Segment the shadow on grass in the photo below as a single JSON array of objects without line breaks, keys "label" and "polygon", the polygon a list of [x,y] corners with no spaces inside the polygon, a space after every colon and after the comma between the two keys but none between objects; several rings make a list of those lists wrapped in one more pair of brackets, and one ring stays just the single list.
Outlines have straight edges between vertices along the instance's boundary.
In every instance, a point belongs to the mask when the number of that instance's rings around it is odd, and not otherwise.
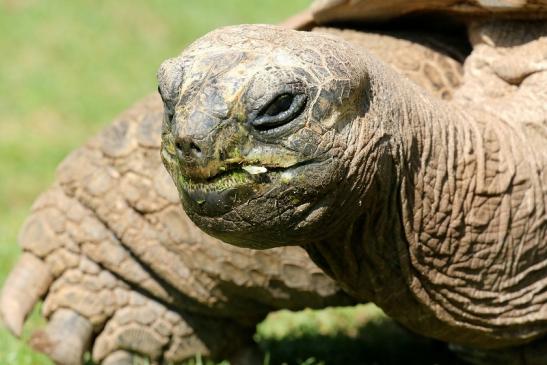
[{"label": "shadow on grass", "polygon": [[[458,365],[463,364],[447,348],[446,344],[418,336],[403,328],[384,315],[376,313],[364,317],[358,313],[329,313],[328,320],[338,322],[333,325],[321,326],[321,320],[296,318],[293,323],[286,324],[294,314],[269,318],[265,323],[267,328],[259,328],[256,340],[263,351],[267,354],[269,365],[284,364],[296,364],[303,365],[322,364],[409,365],[431,365],[435,364],[444,365]],[[277,325],[271,321],[277,321],[279,325],[290,329],[293,333],[276,333],[272,326]]]}]

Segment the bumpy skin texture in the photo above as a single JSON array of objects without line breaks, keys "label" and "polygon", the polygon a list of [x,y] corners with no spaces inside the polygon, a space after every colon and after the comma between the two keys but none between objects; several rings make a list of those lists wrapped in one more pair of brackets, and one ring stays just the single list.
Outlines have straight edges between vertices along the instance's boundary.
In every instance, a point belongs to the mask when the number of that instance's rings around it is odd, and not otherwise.
[{"label": "bumpy skin texture", "polygon": [[[128,110],[98,136],[68,157],[58,169],[57,182],[36,201],[19,237],[24,253],[6,282],[0,301],[0,311],[4,321],[14,333],[19,334],[25,318],[38,299],[45,296],[43,313],[49,322],[45,329],[33,335],[31,344],[60,364],[80,364],[83,351],[90,350],[95,361],[104,365],[131,364],[135,357],[149,358],[153,363],[182,361],[199,353],[217,358],[230,357],[234,364],[243,363],[254,325],[268,312],[280,308],[298,309],[350,304],[355,301],[341,292],[337,285],[312,263],[301,248],[287,247],[263,251],[253,251],[224,244],[206,235],[189,220],[181,209],[176,189],[160,161],[159,149],[162,106],[159,96],[150,96]],[[360,46],[366,44],[371,51],[436,96],[448,98],[461,82],[462,67],[457,61],[429,48],[390,36],[322,28],[318,32],[334,34]]]},{"label": "bumpy skin texture", "polygon": [[[194,43],[178,58],[167,61],[159,71],[160,90],[166,106],[162,156],[179,189],[182,203],[192,220],[205,231],[235,245],[258,248],[300,244],[318,264],[358,301],[370,300],[380,305],[388,314],[416,332],[463,346],[485,349],[521,345],[547,333],[547,211],[547,96],[545,86],[547,79],[547,25],[543,22],[496,22],[476,23],[469,28],[473,50],[465,61],[463,82],[452,102],[444,102],[422,91],[370,54],[335,37],[262,26],[233,27],[215,31]],[[256,172],[241,178],[241,170]],[[514,363],[524,363],[519,353]]]}]

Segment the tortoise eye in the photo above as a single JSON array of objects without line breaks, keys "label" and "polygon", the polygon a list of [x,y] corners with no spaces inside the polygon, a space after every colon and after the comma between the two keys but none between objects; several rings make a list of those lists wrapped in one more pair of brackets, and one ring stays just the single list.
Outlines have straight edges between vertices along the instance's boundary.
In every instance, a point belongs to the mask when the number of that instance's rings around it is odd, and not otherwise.
[{"label": "tortoise eye", "polygon": [[277,96],[263,107],[256,117],[251,123],[254,128],[261,131],[272,129],[288,123],[299,115],[306,101],[306,94],[298,94],[284,93]]},{"label": "tortoise eye", "polygon": [[294,99],[294,96],[290,94],[282,94],[275,99],[268,105],[266,109],[263,113],[263,115],[270,116],[275,116],[289,109]]}]

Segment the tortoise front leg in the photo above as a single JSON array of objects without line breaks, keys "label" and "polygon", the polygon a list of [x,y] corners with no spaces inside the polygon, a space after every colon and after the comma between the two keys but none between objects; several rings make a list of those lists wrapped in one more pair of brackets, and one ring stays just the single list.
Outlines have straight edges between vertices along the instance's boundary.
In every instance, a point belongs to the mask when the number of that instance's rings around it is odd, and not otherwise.
[{"label": "tortoise front leg", "polygon": [[[13,333],[20,334],[25,317],[32,309],[36,301],[45,295],[43,313],[49,322],[46,327],[33,335],[30,341],[31,346],[51,357],[57,364],[72,365],[81,364],[83,353],[91,350],[93,361],[106,364],[127,361],[137,355],[156,363],[176,363],[193,357],[197,354],[216,359],[231,358],[234,364],[246,356],[253,344],[252,339],[256,324],[270,311],[284,306],[297,310],[305,306],[318,307],[328,304],[346,304],[350,301],[334,287],[327,285],[330,280],[318,271],[308,270],[313,267],[302,252],[292,248],[260,252],[247,251],[248,255],[232,251],[232,247],[219,244],[195,243],[193,250],[196,264],[188,274],[187,282],[206,281],[211,291],[207,300],[196,300],[192,293],[176,292],[167,284],[155,280],[156,276],[131,255],[113,236],[108,237],[108,230],[93,213],[74,200],[65,196],[61,190],[55,188],[41,196],[20,237],[25,252],[8,279],[2,293],[0,309],[5,322]],[[117,254],[118,266],[115,270],[108,269]],[[93,250],[97,247],[109,247],[109,250]],[[213,273],[225,267],[216,278]],[[263,298],[252,299],[252,295],[263,295]],[[92,230],[98,241],[89,235]],[[236,281],[242,287],[234,287]]]},{"label": "tortoise front leg", "polygon": [[[197,354],[218,359],[236,357],[249,346],[254,329],[251,325],[238,323],[230,318],[219,318],[177,309],[129,285],[81,254],[75,267],[65,267],[48,289],[43,308],[43,314],[48,320],[46,327],[34,333],[29,342],[33,348],[46,354],[57,364],[70,365],[81,364],[84,352],[91,351],[94,362],[107,364],[123,356],[119,355],[120,350],[145,358],[155,363],[176,363],[193,357]],[[25,296],[28,288],[32,290],[34,281],[43,273],[43,269],[52,270],[45,262],[29,253],[25,253],[5,286],[2,296],[2,312],[6,322],[14,332],[20,332],[20,328],[14,327],[13,323],[23,323],[25,313],[12,309],[23,308],[32,309],[34,302]],[[12,284],[27,282],[27,286]]]}]

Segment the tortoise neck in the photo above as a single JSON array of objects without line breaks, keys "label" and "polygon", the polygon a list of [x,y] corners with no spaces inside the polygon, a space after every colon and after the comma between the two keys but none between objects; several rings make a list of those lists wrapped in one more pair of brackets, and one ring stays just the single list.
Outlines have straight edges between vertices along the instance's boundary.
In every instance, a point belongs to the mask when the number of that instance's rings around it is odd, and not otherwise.
[{"label": "tortoise neck", "polygon": [[[503,120],[492,111],[484,111],[481,105],[468,103],[465,110],[456,102],[448,103],[422,93],[407,83],[399,81],[383,87],[391,87],[391,115],[397,116],[391,143],[398,197],[397,209],[401,230],[399,236],[385,246],[389,250],[397,249],[400,269],[411,295],[421,308],[422,322],[414,328],[423,334],[443,340],[450,339],[464,343],[472,337],[475,346],[486,346],[518,328],[510,311],[522,304],[524,292],[527,307],[545,304],[545,290],[536,290],[537,275],[545,275],[545,257],[536,253],[545,248],[545,192],[541,172],[546,165],[546,159],[535,152],[541,148],[537,131],[530,133],[526,124]],[[409,316],[399,310],[391,315],[405,323]],[[530,338],[542,330],[530,327],[525,335]],[[528,197],[527,208],[523,207],[524,197]]]},{"label": "tortoise neck", "polygon": [[[464,222],[461,216],[454,217],[454,212],[461,212],[466,197],[457,195],[461,192],[469,192],[468,197],[473,197],[473,180],[467,174],[476,168],[477,154],[486,153],[488,146],[477,146],[483,124],[456,107],[426,94],[391,71],[375,65],[371,68],[370,107],[358,126],[363,150],[372,146],[371,151],[362,154],[353,163],[370,163],[371,159],[376,168],[375,174],[369,183],[362,179],[359,183],[367,186],[362,197],[363,205],[359,208],[361,213],[344,235],[306,246],[312,258],[348,292],[360,301],[373,301],[391,316],[407,326],[422,334],[444,340],[477,335],[481,330],[466,328],[464,319],[459,323],[449,321],[445,311],[435,294],[466,279],[455,277],[453,282],[438,283],[439,279],[446,276],[451,267],[454,252],[458,251]],[[465,314],[465,302],[452,306],[450,315],[462,318]],[[490,339],[486,336],[481,340],[486,342]],[[470,241],[466,247],[473,248]],[[465,172],[463,167],[472,169]]]}]

